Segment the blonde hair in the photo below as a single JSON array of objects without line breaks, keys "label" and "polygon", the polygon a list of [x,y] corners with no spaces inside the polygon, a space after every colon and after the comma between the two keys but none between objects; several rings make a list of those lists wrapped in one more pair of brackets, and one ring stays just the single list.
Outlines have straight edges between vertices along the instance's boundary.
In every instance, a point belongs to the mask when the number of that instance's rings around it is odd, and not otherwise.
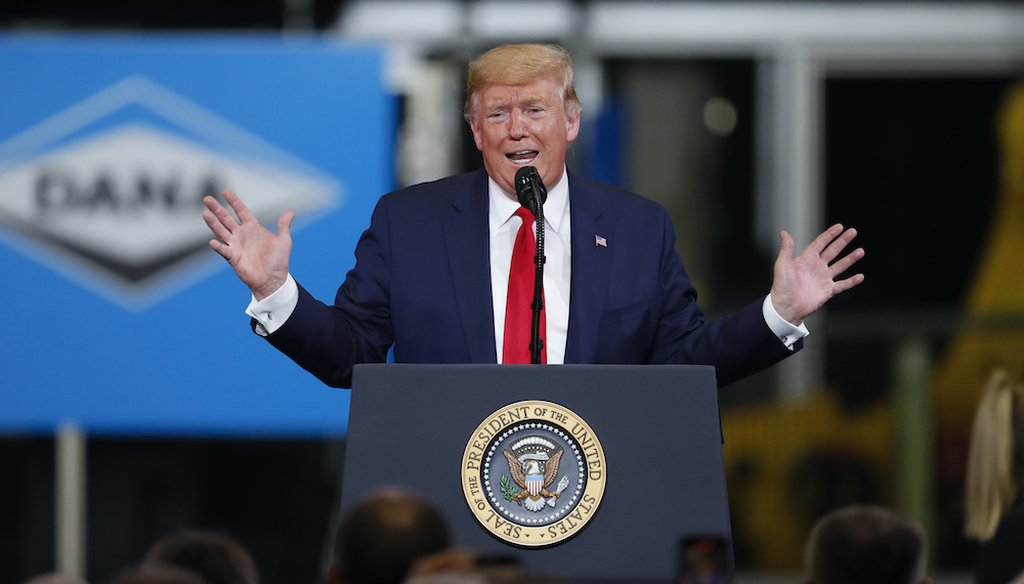
[{"label": "blonde hair", "polygon": [[967,464],[965,502],[965,535],[984,542],[992,538],[1002,516],[1017,496],[1020,489],[1021,466],[1018,461],[1024,444],[1014,444],[1019,441],[1018,435],[1024,430],[1024,386],[1013,383],[1004,371],[997,369],[991,373],[974,418]]},{"label": "blonde hair", "polygon": [[496,47],[482,54],[470,63],[467,70],[467,96],[464,108],[465,119],[470,123],[476,112],[479,92],[485,87],[491,85],[521,85],[530,83],[544,77],[551,77],[560,82],[563,102],[569,117],[577,117],[583,108],[574,88],[574,76],[571,57],[565,49],[556,44],[509,44]]}]

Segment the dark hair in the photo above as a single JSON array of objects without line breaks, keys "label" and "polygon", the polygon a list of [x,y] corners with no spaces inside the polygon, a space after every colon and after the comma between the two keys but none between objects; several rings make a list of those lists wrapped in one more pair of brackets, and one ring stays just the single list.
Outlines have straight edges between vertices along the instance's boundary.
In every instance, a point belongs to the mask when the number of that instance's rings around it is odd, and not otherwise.
[{"label": "dark hair", "polygon": [[248,551],[236,540],[225,534],[210,531],[196,530],[181,530],[158,540],[147,553],[144,566],[168,566],[188,570],[200,576],[209,584],[259,584],[259,579],[255,563]]},{"label": "dark hair", "polygon": [[446,521],[437,509],[428,502],[410,493],[394,489],[379,492],[358,504],[347,513],[338,528],[335,541],[335,566],[346,584],[400,584],[406,577],[413,563],[421,557],[447,549],[450,544],[450,534]]},{"label": "dark hair", "polygon": [[807,561],[810,581],[816,584],[911,584],[924,578],[926,553],[924,532],[917,523],[885,508],[865,505],[853,505],[831,512],[819,520],[812,530],[807,547]]}]

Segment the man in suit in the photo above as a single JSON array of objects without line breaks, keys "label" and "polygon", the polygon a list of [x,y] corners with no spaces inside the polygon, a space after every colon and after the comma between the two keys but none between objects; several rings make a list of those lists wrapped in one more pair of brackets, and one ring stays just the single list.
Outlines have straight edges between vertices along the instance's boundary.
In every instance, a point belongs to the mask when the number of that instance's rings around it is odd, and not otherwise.
[{"label": "man in suit", "polygon": [[574,89],[571,59],[556,45],[504,45],[486,52],[470,64],[465,115],[483,159],[483,170],[410,187],[382,197],[357,247],[355,267],[348,274],[331,307],[314,299],[288,274],[291,211],[278,218],[276,235],[260,225],[233,191],[223,193],[238,219],[210,196],[203,216],[215,237],[209,244],[229,262],[254,295],[248,310],[256,332],[329,385],[350,387],[352,367],[361,362],[382,362],[393,344],[395,361],[422,363],[522,363],[513,308],[521,282],[512,277],[517,237],[533,238],[533,214],[523,215],[516,197],[515,175],[522,167],[534,166],[549,194],[543,208],[547,235],[544,272],[544,363],[687,363],[715,365],[721,386],[768,366],[799,349],[806,332],[801,322],[834,295],[862,282],[862,274],[836,279],[864,255],[862,248],[840,257],[857,232],[835,224],[794,258],[792,238],[783,231],[770,294],[727,317],[708,323],[697,304],[696,293],[674,249],[674,232],[663,208],[637,195],[567,173],[565,152],[578,135],[582,108]]}]

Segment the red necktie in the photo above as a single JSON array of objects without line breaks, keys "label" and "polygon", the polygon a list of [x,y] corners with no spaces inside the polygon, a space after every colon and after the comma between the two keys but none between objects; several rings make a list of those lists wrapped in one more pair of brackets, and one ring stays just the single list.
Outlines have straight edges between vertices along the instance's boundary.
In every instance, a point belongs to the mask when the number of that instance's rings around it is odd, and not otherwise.
[{"label": "red necktie", "polygon": [[[533,298],[536,274],[536,266],[535,262],[536,248],[533,226],[534,213],[525,207],[520,207],[516,212],[522,220],[513,248],[508,288],[503,346],[503,364],[530,364],[530,349],[532,310],[531,305]],[[545,340],[546,318],[542,303],[540,318],[540,339]],[[546,363],[546,348],[542,343],[540,355],[542,363]]]}]

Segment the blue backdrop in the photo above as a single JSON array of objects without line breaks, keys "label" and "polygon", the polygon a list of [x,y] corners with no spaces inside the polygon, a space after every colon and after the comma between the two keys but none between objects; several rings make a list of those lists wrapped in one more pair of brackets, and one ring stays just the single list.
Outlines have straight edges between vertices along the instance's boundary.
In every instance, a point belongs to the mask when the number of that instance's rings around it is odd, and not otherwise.
[{"label": "blue backdrop", "polygon": [[378,197],[391,188],[395,101],[384,85],[382,49],[309,38],[84,36],[0,36],[0,322],[0,431],[49,431],[63,421],[74,421],[91,433],[345,434],[349,392],[326,387],[252,333],[243,312],[250,295],[223,260],[208,248],[209,234],[201,218],[200,196],[227,186],[235,189],[271,227],[278,213],[291,207],[299,212],[294,228],[293,275],[317,296],[329,301],[353,261],[352,251]]}]

